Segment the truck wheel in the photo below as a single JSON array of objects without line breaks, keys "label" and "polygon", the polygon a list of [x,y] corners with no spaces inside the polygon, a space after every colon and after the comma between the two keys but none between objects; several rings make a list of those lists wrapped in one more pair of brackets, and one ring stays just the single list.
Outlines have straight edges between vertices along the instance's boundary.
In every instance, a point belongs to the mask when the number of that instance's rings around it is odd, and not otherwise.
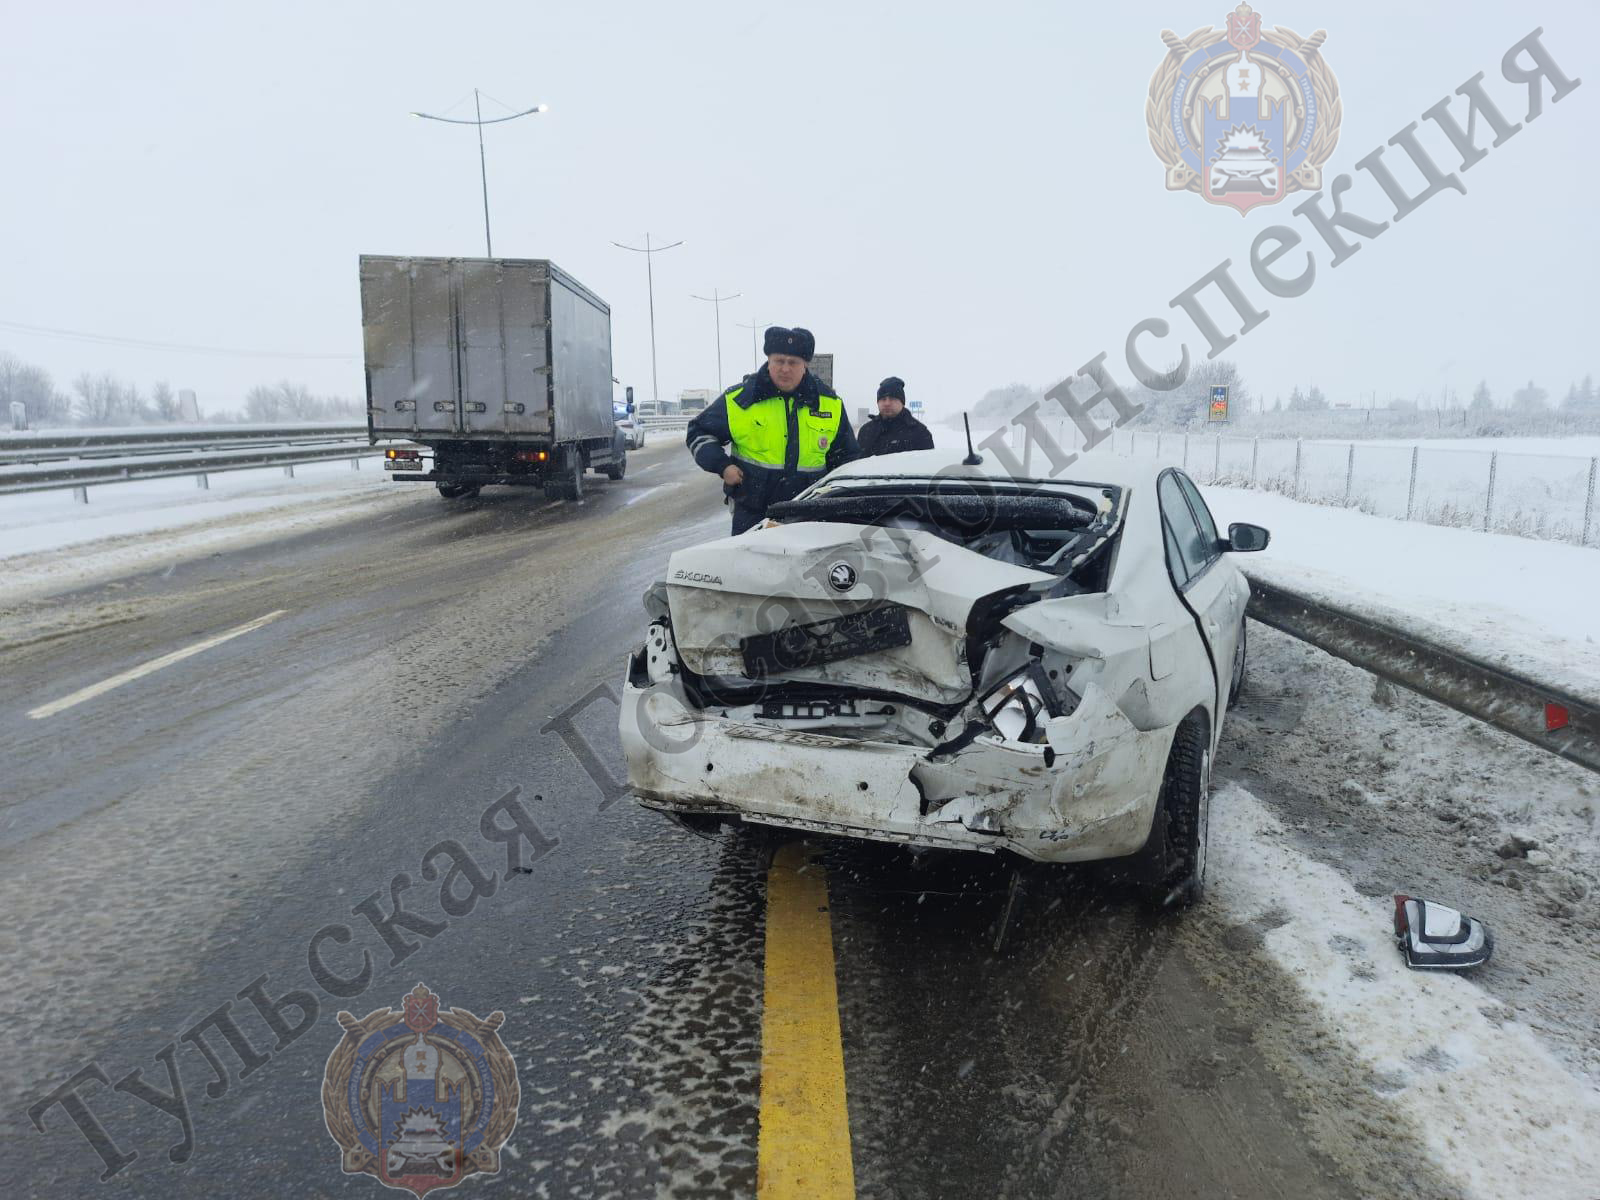
[{"label": "truck wheel", "polygon": [[477,486],[439,482],[436,487],[441,497],[448,499],[465,498],[469,499],[477,496],[480,490]]},{"label": "truck wheel", "polygon": [[1205,717],[1194,713],[1179,726],[1173,742],[1160,791],[1158,806],[1147,843],[1134,857],[1132,876],[1145,906],[1157,910],[1192,905],[1203,897],[1209,823],[1210,759]]},{"label": "truck wheel", "polygon": [[581,452],[575,447],[568,447],[561,452],[561,464],[555,478],[548,478],[544,486],[545,494],[548,499],[576,502],[582,499],[584,466]]},{"label": "truck wheel", "polygon": [[613,481],[619,481],[624,478],[626,470],[626,456],[621,454],[613,463],[602,468],[602,473]]}]

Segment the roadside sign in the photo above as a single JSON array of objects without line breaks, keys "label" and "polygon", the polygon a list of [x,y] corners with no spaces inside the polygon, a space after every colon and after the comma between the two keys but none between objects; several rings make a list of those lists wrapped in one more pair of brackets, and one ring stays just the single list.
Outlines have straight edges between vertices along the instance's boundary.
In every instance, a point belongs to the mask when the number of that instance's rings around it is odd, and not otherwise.
[{"label": "roadside sign", "polygon": [[814,353],[808,369],[819,378],[825,387],[833,388],[834,366],[834,353]]},{"label": "roadside sign", "polygon": [[1228,420],[1229,390],[1226,385],[1211,387],[1208,421],[1213,422],[1223,422]]},{"label": "roadside sign", "polygon": [[919,399],[913,399],[908,402],[908,407],[912,413],[916,414],[921,412],[923,408],[923,402]]}]

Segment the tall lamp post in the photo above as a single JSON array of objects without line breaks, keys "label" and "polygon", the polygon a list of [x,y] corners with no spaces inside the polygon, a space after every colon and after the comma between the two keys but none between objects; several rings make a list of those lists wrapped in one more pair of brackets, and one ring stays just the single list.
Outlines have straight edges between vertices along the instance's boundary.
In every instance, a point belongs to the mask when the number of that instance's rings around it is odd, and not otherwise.
[{"label": "tall lamp post", "polygon": [[483,135],[483,126],[487,124],[502,123],[523,117],[548,111],[548,105],[544,104],[503,117],[484,120],[481,115],[481,103],[479,90],[475,88],[474,93],[476,120],[457,119],[417,112],[410,114],[420,118],[456,124],[475,125],[477,129],[480,152],[480,171],[483,199],[486,243],[486,256],[493,258],[490,226],[490,214],[487,190],[486,163]]},{"label": "tall lamp post", "polygon": [[750,329],[752,334],[752,367],[753,371],[758,369],[757,340],[757,332],[768,324],[767,322],[753,322],[747,325],[743,323],[736,323],[737,327]]},{"label": "tall lamp post", "polygon": [[721,296],[717,289],[713,289],[713,297],[707,297],[691,294],[691,298],[713,303],[715,311],[717,356],[717,367],[716,387],[719,392],[723,386],[720,334],[720,303],[739,297],[741,294],[737,293],[727,296]]},{"label": "tall lamp post", "polygon": [[645,254],[647,263],[647,280],[649,292],[649,307],[652,365],[652,395],[655,414],[660,415],[657,373],[656,343],[653,298],[653,254],[674,248],[683,244],[682,240],[663,246],[652,246],[650,239],[651,235],[647,232],[645,236],[645,244],[642,248],[613,241],[613,245],[626,250]]}]

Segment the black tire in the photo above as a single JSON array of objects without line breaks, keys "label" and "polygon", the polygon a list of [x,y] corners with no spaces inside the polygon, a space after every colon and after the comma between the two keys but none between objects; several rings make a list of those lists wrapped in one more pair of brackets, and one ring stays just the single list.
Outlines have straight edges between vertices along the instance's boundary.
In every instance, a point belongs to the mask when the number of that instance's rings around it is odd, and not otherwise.
[{"label": "black tire", "polygon": [[464,498],[468,499],[476,497],[481,489],[477,486],[465,484],[439,482],[436,487],[441,498],[450,499]]},{"label": "black tire", "polygon": [[1247,623],[1241,620],[1227,702],[1230,709],[1237,703],[1244,690],[1247,660]]},{"label": "black tire", "polygon": [[581,453],[576,447],[570,446],[560,452],[561,457],[557,475],[552,478],[548,477],[544,485],[545,496],[549,499],[576,502],[582,499],[584,465]]},{"label": "black tire", "polygon": [[1133,877],[1144,906],[1158,910],[1197,904],[1203,896],[1209,821],[1209,742],[1205,717],[1197,712],[1184,720],[1176,732],[1163,778],[1158,805],[1147,844],[1135,856]]},{"label": "black tire", "polygon": [[613,463],[602,468],[602,474],[612,481],[620,481],[625,477],[626,469],[626,455],[621,455]]}]

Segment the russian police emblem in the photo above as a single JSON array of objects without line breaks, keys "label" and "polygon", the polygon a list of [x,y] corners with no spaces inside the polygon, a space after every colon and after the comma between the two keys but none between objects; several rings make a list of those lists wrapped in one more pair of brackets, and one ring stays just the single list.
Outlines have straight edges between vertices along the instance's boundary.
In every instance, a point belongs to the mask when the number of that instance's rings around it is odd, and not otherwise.
[{"label": "russian police emblem", "polygon": [[349,1174],[371,1174],[388,1187],[424,1196],[428,1191],[456,1186],[470,1175],[498,1173],[501,1150],[515,1127],[520,1097],[514,1060],[497,1035],[505,1015],[497,1010],[484,1020],[461,1008],[441,1009],[438,997],[420,982],[403,1000],[403,1009],[377,1009],[359,1020],[346,1011],[337,1014],[345,1035],[328,1058],[322,1090],[325,1125],[342,1150],[342,1170]]},{"label": "russian police emblem", "polygon": [[1169,29],[1160,34],[1169,51],[1152,77],[1146,112],[1151,147],[1165,167],[1168,190],[1197,192],[1210,203],[1234,206],[1242,215],[1257,205],[1276,203],[1295,191],[1317,191],[1322,185],[1322,168],[1336,148],[1342,112],[1337,82],[1320,49],[1327,36],[1321,29],[1305,39],[1285,26],[1263,29],[1260,15],[1241,3],[1222,28],[1204,27],[1181,39]]}]

